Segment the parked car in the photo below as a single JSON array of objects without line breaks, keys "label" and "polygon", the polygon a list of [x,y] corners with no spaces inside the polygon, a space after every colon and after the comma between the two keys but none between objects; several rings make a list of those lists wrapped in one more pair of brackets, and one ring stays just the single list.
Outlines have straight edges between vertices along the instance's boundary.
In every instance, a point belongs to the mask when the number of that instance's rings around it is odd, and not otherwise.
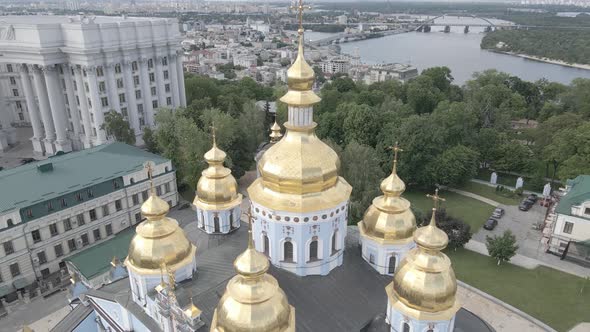
[{"label": "parked car", "polygon": [[495,218],[500,218],[504,215],[505,211],[503,208],[501,208],[497,207],[493,212],[492,217]]},{"label": "parked car", "polygon": [[529,194],[527,198],[527,200],[532,201],[534,203],[538,200],[538,196],[535,194]]},{"label": "parked car", "polygon": [[493,218],[490,218],[484,223],[483,228],[487,230],[492,230],[497,226],[498,222],[499,221]]},{"label": "parked car", "polygon": [[32,158],[22,158],[21,161],[21,165],[23,165],[31,163],[37,161],[36,159]]},{"label": "parked car", "polygon": [[528,211],[534,204],[534,202],[532,202],[527,199],[523,201],[522,201],[518,208],[522,211]]}]

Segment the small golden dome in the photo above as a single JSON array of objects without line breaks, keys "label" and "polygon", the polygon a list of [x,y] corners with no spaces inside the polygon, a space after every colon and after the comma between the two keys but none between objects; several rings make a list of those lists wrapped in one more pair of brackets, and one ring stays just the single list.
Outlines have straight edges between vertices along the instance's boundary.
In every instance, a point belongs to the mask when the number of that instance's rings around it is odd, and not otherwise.
[{"label": "small golden dome", "polygon": [[275,278],[265,272],[269,269],[268,259],[253,247],[251,231],[249,229],[249,241],[247,250],[237,257],[233,264],[238,274],[229,281],[225,293],[222,297],[215,311],[210,331],[219,332],[240,332],[244,331],[257,332],[295,332],[295,315],[294,308],[288,304],[286,295],[279,286]]},{"label": "small golden dome", "polygon": [[282,136],[281,129],[281,128],[276,121],[276,118],[275,121],[271,128],[270,139],[271,143],[275,143],[279,141],[283,135]]},{"label": "small golden dome", "polygon": [[161,265],[164,264],[174,272],[178,267],[193,263],[196,251],[196,248],[188,239],[176,220],[165,216],[169,209],[168,204],[157,196],[152,188],[151,196],[144,202],[141,208],[141,212],[147,220],[139,224],[136,228],[136,233],[131,242],[129,248],[128,255],[125,261],[125,265],[129,268],[143,274],[161,274]]},{"label": "small golden dome", "polygon": [[222,210],[232,206],[239,205],[242,199],[242,195],[238,193],[238,187],[237,182],[231,174],[231,170],[223,166],[227,154],[218,148],[214,138],[213,147],[204,156],[205,160],[209,163],[209,167],[202,172],[202,175],[198,182],[197,187],[196,196],[193,203],[198,207],[204,210]]},{"label": "small golden dome", "polygon": [[416,222],[415,217],[410,208],[410,202],[400,196],[405,190],[405,184],[399,177],[396,170],[397,162],[397,155],[396,157],[391,175],[382,181],[380,187],[384,195],[375,198],[365,213],[363,220],[358,223],[359,230],[363,236],[367,236],[376,241],[383,244],[403,244],[413,241],[413,235],[416,228]]},{"label": "small golden dome", "polygon": [[312,67],[307,62],[304,57],[304,33],[302,28],[298,29],[299,37],[299,45],[297,58],[287,72],[289,91],[280,100],[285,103],[292,106],[307,106],[315,104],[321,101],[321,100],[312,90],[315,78],[315,73]]},{"label": "small golden dome", "polygon": [[421,319],[427,318],[431,320],[435,317],[442,320],[451,318],[459,310],[460,306],[456,299],[457,283],[450,259],[441,251],[447,244],[448,240],[446,234],[435,225],[435,208],[433,212],[430,224],[416,230],[414,238],[418,246],[410,251],[395,273],[393,282],[386,289],[392,306],[406,315]]}]

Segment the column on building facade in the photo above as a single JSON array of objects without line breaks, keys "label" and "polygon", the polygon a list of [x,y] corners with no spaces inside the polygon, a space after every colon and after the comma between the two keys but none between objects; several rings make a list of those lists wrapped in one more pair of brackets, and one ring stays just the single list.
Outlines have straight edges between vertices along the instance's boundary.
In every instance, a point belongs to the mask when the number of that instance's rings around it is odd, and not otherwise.
[{"label": "column on building facade", "polygon": [[74,135],[76,136],[76,139],[78,139],[81,132],[80,123],[80,115],[78,111],[78,106],[75,97],[75,93],[72,81],[72,69],[69,65],[63,64],[61,66],[62,68],[66,90],[67,99],[67,103],[69,107],[71,119],[72,119]]},{"label": "column on building facade", "polygon": [[86,69],[91,105],[92,112],[94,119],[93,126],[96,132],[96,145],[100,145],[107,142],[106,135],[105,131],[100,128],[104,122],[104,115],[100,98],[99,93],[96,70],[96,66],[88,66]]},{"label": "column on building facade", "polygon": [[169,58],[170,78],[171,84],[171,91],[173,102],[173,106],[176,108],[181,106],[179,94],[180,94],[180,89],[177,70],[179,69],[176,64],[177,58],[176,53],[169,54]]},{"label": "column on building facade", "polygon": [[28,66],[24,64],[19,64],[18,67],[20,73],[20,77],[26,100],[28,110],[33,130],[33,136],[31,139],[35,153],[44,153],[42,141],[44,136],[44,130],[39,109],[36,102],[33,88],[29,73]]},{"label": "column on building facade", "polygon": [[139,118],[137,109],[137,105],[135,93],[135,87],[134,85],[131,61],[126,60],[123,65],[122,71],[123,73],[124,84],[126,97],[128,117],[128,121],[133,129],[136,135],[141,135],[141,130],[139,122]]},{"label": "column on building facade", "polygon": [[186,95],[184,78],[183,63],[183,57],[181,52],[177,57],[176,62],[177,67],[178,85],[180,104],[181,107],[185,107],[187,106],[186,101]]},{"label": "column on building facade", "polygon": [[89,148],[92,146],[91,142],[91,138],[93,134],[92,127],[88,105],[88,98],[86,94],[85,86],[82,74],[82,69],[79,65],[74,67],[74,72],[79,102],[84,132],[84,136],[83,143],[85,148]]},{"label": "column on building facade", "polygon": [[140,76],[140,80],[142,89],[142,97],[143,101],[144,117],[147,126],[153,126],[153,112],[152,98],[150,89],[150,85],[148,67],[147,59],[142,57],[139,61]]},{"label": "column on building facade", "polygon": [[53,143],[55,139],[55,132],[53,120],[51,113],[50,105],[45,82],[44,76],[39,67],[34,66],[30,68],[32,68],[33,72],[35,88],[38,97],[39,105],[40,112],[43,123],[45,135],[44,142],[45,150],[47,154],[52,155],[56,152],[53,146]]},{"label": "column on building facade", "polygon": [[114,68],[115,64],[113,63],[107,63],[105,66],[106,71],[107,83],[107,87],[109,102],[109,108],[121,113],[120,102],[118,96],[118,89],[116,84]]},{"label": "column on building facade", "polygon": [[158,55],[155,59],[155,66],[156,80],[157,88],[158,104],[160,108],[165,107],[167,107],[165,90],[163,72],[164,68],[162,64],[162,61],[163,57]]},{"label": "column on building facade", "polygon": [[72,150],[71,143],[67,136],[67,123],[68,121],[65,112],[65,102],[61,82],[57,70],[57,65],[48,65],[43,68],[47,88],[51,112],[56,132],[56,140],[54,143],[57,151],[68,152]]}]

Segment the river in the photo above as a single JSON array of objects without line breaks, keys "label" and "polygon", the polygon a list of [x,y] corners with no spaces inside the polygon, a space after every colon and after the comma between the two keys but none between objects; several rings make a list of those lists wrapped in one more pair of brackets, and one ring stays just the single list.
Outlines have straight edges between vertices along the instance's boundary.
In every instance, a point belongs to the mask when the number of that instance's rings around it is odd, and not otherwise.
[{"label": "river", "polygon": [[[456,84],[463,84],[472,77],[473,73],[483,71],[487,69],[496,69],[519,77],[525,80],[534,81],[542,78],[566,84],[579,77],[590,78],[590,70],[580,69],[530,60],[510,55],[496,53],[480,49],[480,44],[483,37],[483,28],[472,27],[468,34],[463,33],[463,27],[453,27],[450,33],[441,32],[443,27],[434,26],[431,33],[413,32],[388,36],[380,38],[341,44],[342,52],[352,54],[358,53],[364,63],[371,64],[388,63],[393,62],[411,64],[421,70],[436,66],[446,66],[450,68]],[[446,22],[450,24],[460,22],[484,22],[478,19],[449,17],[435,21],[439,23]],[[332,34],[310,32],[306,34],[306,39],[317,40]]]}]

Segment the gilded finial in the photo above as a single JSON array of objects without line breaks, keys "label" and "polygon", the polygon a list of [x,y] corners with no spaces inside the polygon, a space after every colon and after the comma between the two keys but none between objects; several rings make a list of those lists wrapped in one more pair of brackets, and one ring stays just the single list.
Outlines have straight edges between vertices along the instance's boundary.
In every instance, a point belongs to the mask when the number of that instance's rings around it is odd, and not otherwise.
[{"label": "gilded finial", "polygon": [[439,193],[439,191],[438,187],[435,191],[434,195],[428,194],[426,195],[427,197],[432,199],[434,203],[433,212],[433,213],[437,211],[439,207],[441,201],[443,202],[447,200],[439,196],[438,191]]},{"label": "gilded finial", "polygon": [[216,144],[216,129],[215,124],[213,121],[211,127],[210,125],[212,139],[213,141],[213,145],[215,148]]},{"label": "gilded finial", "polygon": [[145,168],[147,171],[148,178],[150,182],[150,191],[153,196],[155,196],[155,189],[153,181],[153,170],[152,165],[150,161],[148,161],[145,166]]},{"label": "gilded finial", "polygon": [[252,226],[254,217],[253,216],[251,212],[251,205],[248,209],[248,211],[243,214],[246,215],[248,219],[249,228],[248,229],[248,248],[250,249],[254,248],[252,232]]},{"label": "gilded finial", "polygon": [[303,29],[303,16],[304,10],[310,10],[312,6],[306,5],[304,5],[303,0],[299,0],[297,5],[288,7],[292,10],[297,10],[298,14],[299,24],[299,29],[298,31],[299,35],[302,35],[304,30]]},{"label": "gilded finial", "polygon": [[396,170],[398,158],[398,152],[403,152],[404,150],[400,148],[397,141],[396,141],[394,146],[391,146],[387,148],[394,151],[393,169],[392,170],[393,173],[396,173]]}]

